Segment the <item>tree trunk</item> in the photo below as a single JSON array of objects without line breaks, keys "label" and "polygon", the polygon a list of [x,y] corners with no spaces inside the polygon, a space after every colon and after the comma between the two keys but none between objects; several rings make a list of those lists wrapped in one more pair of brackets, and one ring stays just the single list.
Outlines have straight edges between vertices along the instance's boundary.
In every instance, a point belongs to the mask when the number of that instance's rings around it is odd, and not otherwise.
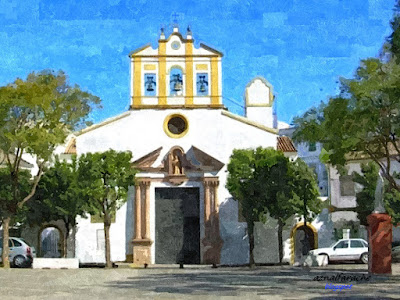
[{"label": "tree trunk", "polygon": [[253,254],[254,246],[254,222],[250,222],[249,224],[248,222],[248,227],[249,245],[249,257],[250,255],[249,263],[249,267],[251,268],[255,267],[254,252]]},{"label": "tree trunk", "polygon": [[110,238],[109,240],[110,234],[110,223],[108,220],[104,222],[105,243],[105,252],[106,264],[106,268],[112,268],[112,266],[110,254]]},{"label": "tree trunk", "polygon": [[68,249],[68,244],[69,232],[70,228],[69,230],[69,226],[66,222],[65,225],[65,230],[66,228],[65,237],[63,248],[65,249],[63,249],[63,257],[66,258],[69,256],[67,255]]},{"label": "tree trunk", "polygon": [[75,258],[76,256],[76,224],[74,224],[74,226],[72,228],[72,257]]},{"label": "tree trunk", "polygon": [[279,257],[279,263],[282,264],[283,254],[283,244],[282,235],[284,223],[279,219],[278,220],[278,239]]},{"label": "tree trunk", "polygon": [[3,248],[2,257],[3,267],[6,268],[10,268],[9,253],[9,227],[11,218],[9,217],[7,217],[3,219]]}]

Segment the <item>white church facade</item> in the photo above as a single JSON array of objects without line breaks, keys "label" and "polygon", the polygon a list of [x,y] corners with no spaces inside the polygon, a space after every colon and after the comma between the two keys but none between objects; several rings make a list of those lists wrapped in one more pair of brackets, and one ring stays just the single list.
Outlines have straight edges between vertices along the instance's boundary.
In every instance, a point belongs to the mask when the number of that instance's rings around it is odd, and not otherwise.
[{"label": "white church facade", "polygon": [[[288,137],[279,137],[273,110],[273,88],[265,78],[256,77],[246,87],[245,93],[246,117],[231,113],[224,106],[222,100],[222,53],[203,44],[195,48],[189,28],[184,38],[176,26],[167,39],[162,31],[156,50],[148,45],[130,53],[131,91],[131,103],[129,111],[78,132],[61,151],[67,155],[112,150],[132,152],[134,159],[133,165],[139,170],[135,182],[129,190],[127,203],[117,212],[110,229],[111,261],[126,261],[138,264],[214,264],[231,265],[249,263],[249,248],[245,222],[240,219],[238,205],[226,189],[227,165],[233,149],[264,147],[271,147],[282,150],[287,156],[295,158],[298,153]],[[81,263],[104,263],[104,240],[103,223],[90,216],[86,218],[78,218],[75,233],[75,254]],[[257,263],[278,263],[278,246],[276,224],[272,219],[265,225],[259,224],[256,229],[255,259]],[[284,260],[293,263],[295,256],[296,229],[301,228],[300,220],[294,218],[284,232],[285,243]],[[323,222],[315,220],[308,229],[312,235],[313,248],[318,245],[318,230]]]}]

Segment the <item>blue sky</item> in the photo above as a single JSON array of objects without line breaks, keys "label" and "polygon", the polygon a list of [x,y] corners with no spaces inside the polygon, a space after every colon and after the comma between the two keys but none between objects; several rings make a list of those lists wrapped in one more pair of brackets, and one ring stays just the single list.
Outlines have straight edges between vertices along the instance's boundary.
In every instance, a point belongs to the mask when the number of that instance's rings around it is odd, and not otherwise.
[{"label": "blue sky", "polygon": [[385,39],[391,32],[389,22],[393,13],[394,0],[230,0],[214,2],[206,0],[188,1],[100,0],[0,0],[0,85],[5,85],[18,77],[25,78],[29,72],[45,69],[63,70],[69,75],[70,81],[102,98],[104,107],[90,116],[95,123],[127,110],[130,103],[129,76],[129,52],[147,43],[156,47],[161,25],[166,27],[167,36],[172,30],[172,14],[177,12],[181,32],[186,32],[187,25],[191,26],[196,45],[202,42],[223,52],[222,70],[224,103],[231,111],[242,114],[244,109],[232,101],[243,105],[243,95],[246,84],[257,75],[263,76],[274,86],[279,120],[290,122],[292,118],[338,92],[337,80],[340,76],[351,77],[361,59],[377,55]]}]

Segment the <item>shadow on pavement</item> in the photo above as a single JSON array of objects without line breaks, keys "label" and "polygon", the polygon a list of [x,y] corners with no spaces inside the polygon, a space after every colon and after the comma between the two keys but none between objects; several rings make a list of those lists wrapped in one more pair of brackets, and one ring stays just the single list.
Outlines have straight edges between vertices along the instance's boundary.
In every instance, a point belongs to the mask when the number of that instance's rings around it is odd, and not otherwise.
[{"label": "shadow on pavement", "polygon": [[[314,281],[315,276],[321,275],[326,276],[333,276],[338,274],[359,275],[364,274],[368,275],[364,269],[362,273],[353,270],[349,272],[337,270],[303,270],[287,269],[271,271],[267,271],[260,269],[244,271],[235,269],[229,270],[225,269],[216,271],[199,271],[186,269],[179,272],[172,270],[162,273],[158,273],[142,271],[138,277],[130,277],[123,281],[117,281],[109,282],[109,286],[122,289],[135,289],[146,292],[199,295],[204,294],[224,296],[231,296],[240,293],[254,293],[261,296],[274,295],[290,296],[291,299],[296,299],[296,294],[310,294],[309,299],[335,299],[334,297],[339,297],[338,299],[392,299],[390,298],[369,298],[360,294],[365,293],[364,295],[375,295],[374,289],[378,288],[381,295],[387,294],[387,289],[378,285],[394,285],[400,280],[400,276],[383,277],[372,277],[370,281],[344,283],[346,282]],[[325,285],[329,282],[335,284],[353,284],[355,289],[339,291],[325,290]],[[371,291],[367,292],[368,284],[374,284],[370,287]],[[348,297],[344,298],[340,298],[342,295]],[[398,288],[395,293],[400,293]],[[324,297],[320,296],[324,293]]]}]

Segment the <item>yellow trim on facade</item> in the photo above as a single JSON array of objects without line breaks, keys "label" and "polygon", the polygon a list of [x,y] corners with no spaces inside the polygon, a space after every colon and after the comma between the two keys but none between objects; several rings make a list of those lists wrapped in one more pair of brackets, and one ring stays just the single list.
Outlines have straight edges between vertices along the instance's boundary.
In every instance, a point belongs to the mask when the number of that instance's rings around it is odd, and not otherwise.
[{"label": "yellow trim on facade", "polygon": [[273,105],[267,104],[246,104],[247,107],[270,107]]},{"label": "yellow trim on facade", "polygon": [[160,41],[159,44],[159,56],[160,54],[159,61],[159,100],[158,104],[161,105],[165,105],[167,104],[166,95],[166,55],[165,57],[166,51],[166,41]]},{"label": "yellow trim on facade", "polygon": [[[189,129],[189,123],[186,117],[181,114],[179,114],[173,113],[175,114],[171,114],[166,117],[163,124],[163,128],[165,132],[169,137],[174,138],[180,138],[186,135]],[[180,134],[174,134],[168,130],[168,123],[173,117],[178,117],[184,120],[184,121],[186,125],[186,129]]]},{"label": "yellow trim on facade", "polygon": [[[188,56],[189,55],[174,55],[166,54],[162,55],[158,54],[159,55],[137,55],[133,56],[134,58],[138,57],[143,58],[157,58],[161,57],[176,58],[184,58]],[[194,54],[190,56],[192,56],[198,58],[217,58],[221,56],[217,55],[204,55]],[[164,41],[160,41],[160,43],[162,42],[166,42]]]},{"label": "yellow trim on facade", "polygon": [[196,70],[208,70],[208,65],[206,64],[196,64]]},{"label": "yellow trim on facade", "polygon": [[156,65],[154,64],[145,64],[144,66],[144,70],[156,70]]},{"label": "yellow trim on facade", "polygon": [[141,58],[134,57],[134,89],[133,106],[139,106],[141,103]]},{"label": "yellow trim on facade", "polygon": [[218,93],[219,95],[218,86],[219,81],[218,78],[218,58],[216,57],[212,57],[211,60],[211,104],[216,105],[214,104],[219,104],[219,98]]},{"label": "yellow trim on facade", "polygon": [[186,71],[185,69],[186,77],[186,81],[185,85],[186,89],[185,90],[186,96],[185,101],[185,105],[192,105],[193,103],[193,51],[193,43],[192,41],[188,41],[185,45],[186,49],[186,56],[185,63]]},{"label": "yellow trim on facade", "polygon": [[[295,255],[295,234],[298,228],[304,226],[304,222],[299,222],[292,228],[290,236],[291,250],[291,256],[290,261],[291,259],[291,265],[295,264],[294,263]],[[306,225],[313,231],[314,239],[314,249],[317,249],[318,247],[318,233],[316,229],[311,223],[307,222]]]},{"label": "yellow trim on facade", "polygon": [[183,109],[220,109],[224,108],[223,104],[211,105],[213,104],[200,104],[184,105],[178,104],[154,105],[150,105],[152,104],[146,105],[145,104],[137,107],[130,106],[131,111],[132,110],[143,109],[178,109],[176,108]]},{"label": "yellow trim on facade", "polygon": [[227,111],[224,110],[220,113],[223,115],[233,119],[241,122],[252,126],[260,129],[274,134],[278,134],[278,130],[276,129],[270,128],[266,126],[260,124],[256,122],[250,120],[244,117],[239,116]]}]

